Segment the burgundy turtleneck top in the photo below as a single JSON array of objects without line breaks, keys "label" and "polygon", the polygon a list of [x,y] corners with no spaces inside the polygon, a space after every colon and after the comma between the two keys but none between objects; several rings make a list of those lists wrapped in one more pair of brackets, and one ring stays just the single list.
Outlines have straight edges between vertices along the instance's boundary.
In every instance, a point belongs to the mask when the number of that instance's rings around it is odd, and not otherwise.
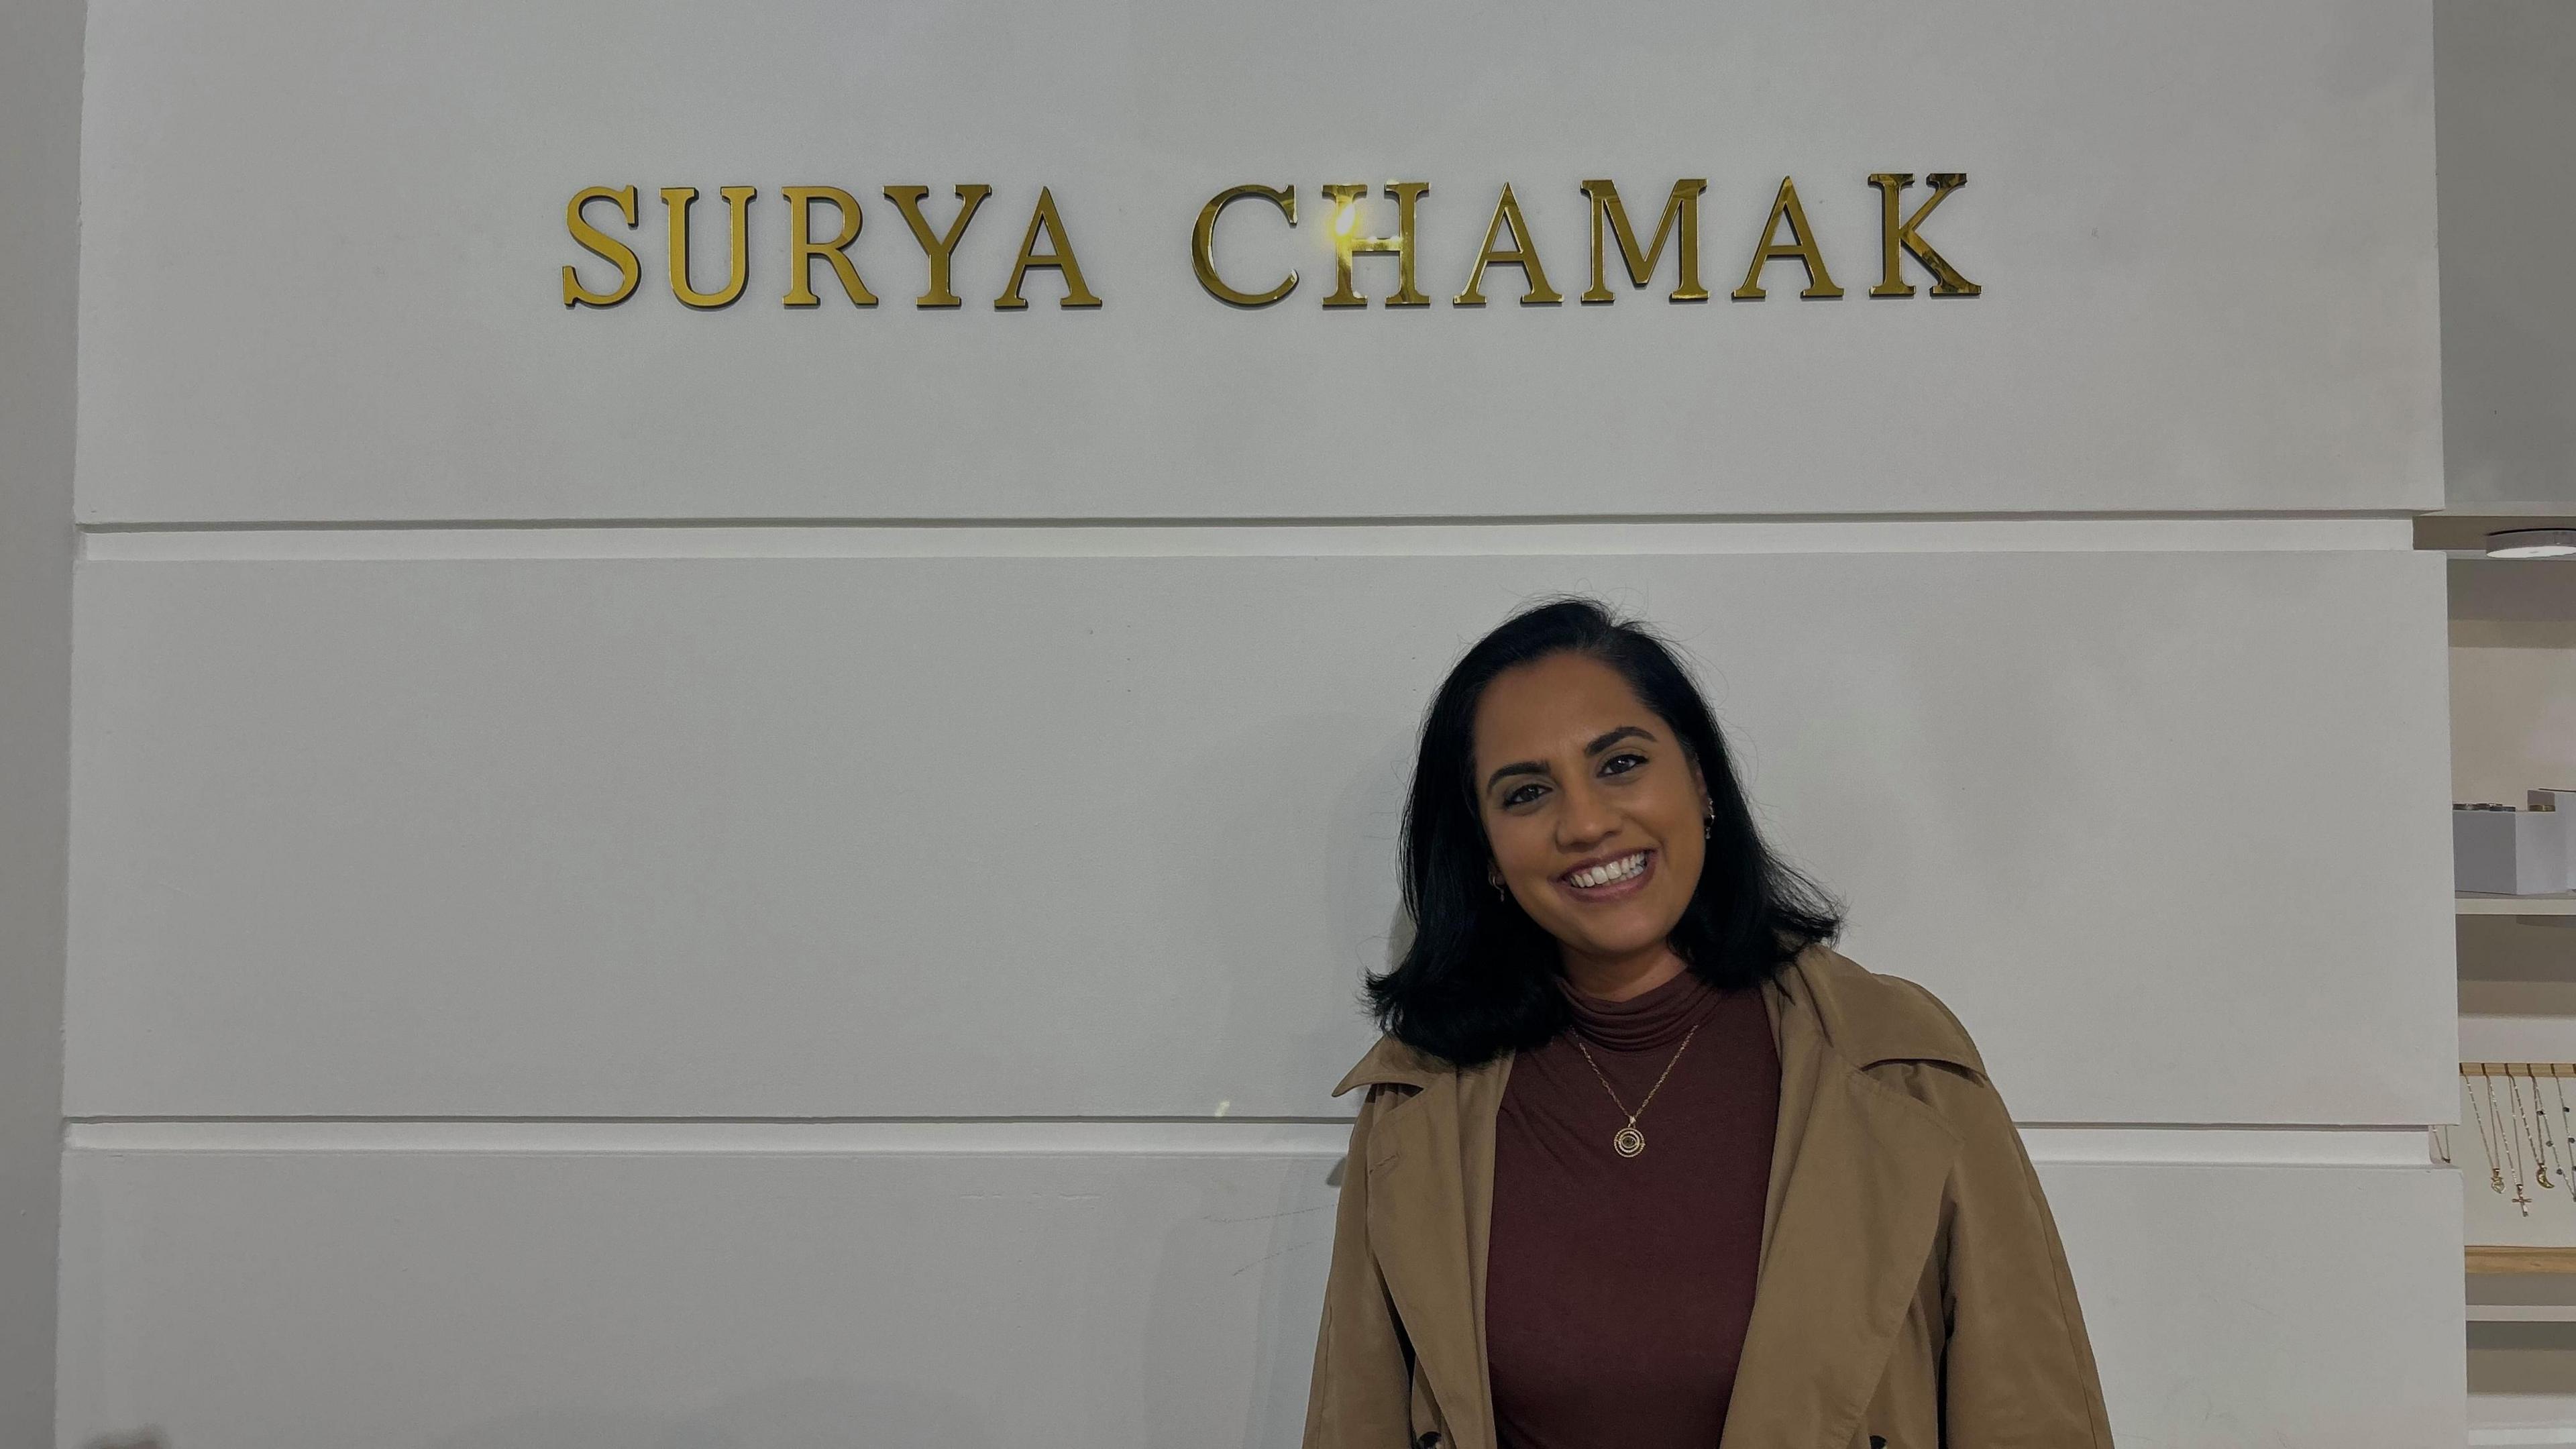
[{"label": "burgundy turtleneck top", "polygon": [[[1500,1449],[1707,1449],[1720,1439],[1751,1310],[1779,1096],[1780,1063],[1758,987],[1719,992],[1688,971],[1625,1002],[1589,996],[1561,982],[1575,1016],[1566,1032],[1512,1060],[1497,1118],[1486,1310],[1489,1369]],[[1612,1139],[1627,1120],[1600,1079],[1633,1111],[1670,1062],[1673,1070],[1636,1121],[1647,1145],[1635,1158],[1618,1156]],[[1579,1036],[1602,1076],[1577,1049]]]}]

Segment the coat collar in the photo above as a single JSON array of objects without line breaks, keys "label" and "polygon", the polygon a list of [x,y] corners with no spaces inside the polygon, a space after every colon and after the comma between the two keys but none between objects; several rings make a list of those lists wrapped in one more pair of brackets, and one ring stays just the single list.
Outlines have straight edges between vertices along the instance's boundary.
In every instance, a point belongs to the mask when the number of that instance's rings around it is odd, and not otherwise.
[{"label": "coat collar", "polygon": [[[1935,997],[1910,981],[1872,973],[1826,946],[1817,945],[1800,954],[1764,992],[1776,1039],[1781,1036],[1782,1006],[1795,1003],[1804,1008],[1800,1028],[1812,1027],[1841,1059],[1859,1071],[1888,1061],[1921,1060],[1945,1062],[1984,1077],[1985,1067],[1966,1031]],[[1391,1036],[1382,1036],[1330,1091],[1335,1098],[1363,1084],[1397,1083],[1420,1090],[1461,1073],[1448,1063]]]},{"label": "coat collar", "polygon": [[[1896,978],[1877,976],[1820,944],[1801,954],[1762,989],[1781,1058],[1782,1081],[1753,1309],[1722,1446],[1846,1442],[1867,1408],[1935,1240],[1957,1134],[1924,1104],[1869,1075],[1867,1068],[1891,1061],[1937,1061],[1983,1076],[1983,1066],[1965,1032],[1929,992]],[[1484,1327],[1485,1258],[1490,1223],[1495,1119],[1511,1064],[1510,1055],[1463,1070],[1385,1037],[1333,1088],[1336,1096],[1366,1082],[1410,1085],[1415,1095],[1385,1111],[1368,1145],[1369,1228],[1387,1284],[1457,1449],[1496,1449]]]},{"label": "coat collar", "polygon": [[1392,1083],[1426,1090],[1436,1080],[1453,1075],[1457,1069],[1391,1036],[1382,1036],[1370,1050],[1332,1089],[1331,1095],[1337,1097],[1362,1084]]}]

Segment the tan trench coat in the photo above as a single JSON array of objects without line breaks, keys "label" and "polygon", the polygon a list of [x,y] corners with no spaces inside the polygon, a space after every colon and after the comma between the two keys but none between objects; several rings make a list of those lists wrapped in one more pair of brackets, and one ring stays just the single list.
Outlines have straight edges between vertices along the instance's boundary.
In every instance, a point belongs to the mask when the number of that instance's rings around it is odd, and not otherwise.
[{"label": "tan trench coat", "polygon": [[[1964,1028],[1929,991],[1813,946],[1763,989],[1782,1063],[1781,1099],[1751,1318],[1722,1449],[2108,1449],[2112,1442],[2091,1350],[2056,1228],[2019,1137]],[[1303,1443],[1306,1449],[1496,1449],[1482,1313],[1496,1118],[1511,1057],[1462,1071],[1386,1037],[1334,1089],[1370,1086],[1350,1138]]]}]

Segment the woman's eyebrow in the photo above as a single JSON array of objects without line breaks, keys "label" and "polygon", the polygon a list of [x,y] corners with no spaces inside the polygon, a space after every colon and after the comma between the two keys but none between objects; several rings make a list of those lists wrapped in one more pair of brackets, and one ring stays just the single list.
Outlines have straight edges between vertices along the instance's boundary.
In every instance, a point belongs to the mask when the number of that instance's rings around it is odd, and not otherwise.
[{"label": "woman's eyebrow", "polygon": [[[1599,753],[1622,740],[1632,738],[1654,741],[1656,737],[1648,729],[1633,725],[1623,725],[1604,733],[1587,744],[1583,752],[1588,756]],[[1490,789],[1507,776],[1526,774],[1552,778],[1552,771],[1543,762],[1525,761],[1498,767],[1489,777],[1485,788]]]},{"label": "woman's eyebrow", "polygon": [[1607,732],[1590,742],[1585,749],[1585,755],[1597,754],[1618,741],[1632,737],[1651,741],[1655,739],[1654,735],[1643,727],[1632,725],[1625,725]]}]

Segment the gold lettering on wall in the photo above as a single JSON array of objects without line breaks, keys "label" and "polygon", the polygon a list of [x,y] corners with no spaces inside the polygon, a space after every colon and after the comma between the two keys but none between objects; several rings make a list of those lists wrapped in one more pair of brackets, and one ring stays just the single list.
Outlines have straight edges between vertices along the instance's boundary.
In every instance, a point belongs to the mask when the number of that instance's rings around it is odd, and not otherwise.
[{"label": "gold lettering on wall", "polygon": [[1194,272],[1202,288],[1222,302],[1245,308],[1265,307],[1286,298],[1296,286],[1300,277],[1292,268],[1278,284],[1260,293],[1244,293],[1227,284],[1218,272],[1214,254],[1216,224],[1224,210],[1237,200],[1253,196],[1270,202],[1282,212],[1290,228],[1296,225],[1295,187],[1273,188],[1258,184],[1244,184],[1221,191],[1201,209],[1193,230],[1191,255]]},{"label": "gold lettering on wall", "polygon": [[[1767,294],[1759,282],[1764,268],[1771,260],[1798,260],[1805,268],[1810,284],[1798,294],[1803,298],[1840,298],[1844,290],[1834,284],[1790,177],[1784,177],[1743,283],[1730,296],[1738,300],[1760,300]],[[1788,243],[1774,242],[1785,219],[1795,241]]]},{"label": "gold lettering on wall", "polygon": [[961,298],[950,288],[951,256],[977,209],[991,192],[989,184],[960,184],[954,189],[961,207],[945,235],[935,234],[920,208],[929,188],[918,185],[889,186],[883,193],[898,206],[928,261],[928,286],[915,304],[921,308],[953,308],[961,305]]},{"label": "gold lettering on wall", "polygon": [[[1004,293],[993,303],[997,310],[1023,309],[1028,305],[1020,292],[1026,272],[1034,268],[1057,269],[1068,293],[1059,302],[1060,308],[1097,308],[1102,301],[1087,289],[1072,246],[1049,189],[1043,187]],[[1035,251],[1041,229],[1049,235],[1051,250],[1043,254]]]},{"label": "gold lettering on wall", "polygon": [[1699,282],[1698,203],[1708,184],[1705,178],[1685,178],[1674,183],[1648,248],[1641,251],[1614,182],[1606,179],[1586,180],[1579,187],[1589,201],[1591,221],[1591,286],[1579,296],[1583,303],[1612,303],[1616,296],[1607,283],[1604,240],[1605,228],[1615,239],[1632,284],[1640,289],[1649,285],[1669,236],[1676,236],[1677,286],[1668,299],[1673,302],[1707,301],[1709,294]]},{"label": "gold lettering on wall", "polygon": [[629,230],[638,225],[638,189],[631,185],[622,188],[592,187],[578,192],[566,206],[567,228],[576,243],[593,254],[613,263],[619,270],[619,283],[612,292],[594,293],[581,284],[572,264],[562,268],[563,300],[567,309],[577,304],[601,307],[616,306],[635,291],[641,276],[641,263],[633,248],[603,232],[586,220],[583,209],[592,201],[605,199],[615,201]]},{"label": "gold lettering on wall", "polygon": [[1908,173],[1877,173],[1870,176],[1870,184],[1882,192],[1884,280],[1869,291],[1875,297],[1905,297],[1914,295],[1915,288],[1902,279],[1902,258],[1909,253],[1935,276],[1930,296],[1976,296],[1982,289],[1965,278],[1918,234],[1917,229],[1949,194],[1966,183],[1966,173],[1931,173],[1927,178],[1934,192],[1911,216],[1899,223],[1899,193],[1915,179]]},{"label": "gold lettering on wall", "polygon": [[1365,307],[1368,301],[1357,293],[1353,284],[1353,258],[1358,255],[1394,255],[1398,261],[1399,286],[1397,292],[1385,300],[1386,307],[1425,307],[1430,299],[1415,286],[1415,212],[1417,200],[1430,189],[1427,182],[1389,182],[1383,191],[1398,202],[1398,232],[1393,236],[1357,236],[1357,206],[1369,191],[1365,184],[1332,184],[1321,189],[1335,207],[1332,224],[1337,266],[1337,289],[1322,302],[1325,307]]},{"label": "gold lettering on wall", "polygon": [[[1502,188],[1484,242],[1464,290],[1453,298],[1453,306],[1484,306],[1481,283],[1488,265],[1517,265],[1524,273],[1526,288],[1521,305],[1557,305],[1563,297],[1548,285],[1534,242],[1529,238],[1528,227],[1508,182]],[[1495,240],[1507,226],[1514,242],[1510,249],[1498,251]]]},{"label": "gold lettering on wall", "polygon": [[758,188],[750,186],[721,187],[719,193],[728,208],[730,247],[729,277],[724,287],[714,292],[699,292],[692,287],[689,262],[690,241],[689,212],[698,191],[693,187],[665,187],[660,192],[668,213],[669,273],[674,296],[688,306],[703,309],[727,307],[741,295],[748,277],[747,209]]},{"label": "gold lettering on wall", "polygon": [[[1590,277],[1580,301],[1606,305],[1618,299],[1613,272],[1623,269],[1633,289],[1652,286],[1668,247],[1675,258],[1670,302],[1705,302],[1700,225],[1708,178],[1685,177],[1673,182],[1644,245],[1614,181],[1601,177],[1579,182],[1590,232]],[[650,244],[639,235],[640,187],[595,185],[577,191],[564,207],[565,228],[582,255],[558,268],[564,307],[615,307],[633,298],[649,261]],[[786,202],[786,309],[821,307],[812,265],[821,260],[854,308],[879,305],[859,272],[865,218],[857,196],[837,185],[779,187]],[[1969,179],[1965,172],[1929,173],[1930,194],[1908,213],[1903,201],[1916,175],[1882,171],[1867,176],[1879,199],[1882,277],[1868,295],[1887,298],[1979,296],[1982,290],[1922,234],[1936,212]],[[1429,181],[1388,181],[1378,192],[1395,203],[1393,232],[1379,235],[1359,222],[1373,189],[1366,183],[1324,184],[1336,275],[1326,308],[1366,308],[1370,301],[1357,288],[1355,258],[1388,256],[1396,263],[1395,287],[1385,307],[1428,307],[1418,283],[1417,213]],[[668,248],[665,264],[674,298],[695,311],[727,308],[743,297],[749,276],[749,213],[760,188],[744,185],[718,188],[725,207],[727,248],[720,287],[700,291],[695,279],[708,270],[693,222],[696,187],[662,186]],[[1199,209],[1190,236],[1190,268],[1204,292],[1229,306],[1257,310],[1285,300],[1301,283],[1294,266],[1261,291],[1236,287],[1219,267],[1216,232],[1232,204],[1254,198],[1276,209],[1291,231],[1299,226],[1297,187],[1248,183],[1222,188]],[[1791,175],[1782,177],[1734,299],[1765,299],[1764,272],[1772,262],[1796,262],[1805,272],[1801,298],[1843,297]],[[1032,271],[1054,270],[1063,288],[1059,309],[1099,309],[1053,189],[1042,186],[994,309],[1028,311],[1024,290]],[[1488,269],[1508,265],[1522,271],[1524,307],[1562,303],[1543,267],[1540,241],[1512,185],[1503,184],[1455,307],[1485,307]],[[927,264],[920,309],[955,309],[963,304],[953,282],[957,250],[993,187],[968,182],[953,187],[958,206],[943,229],[926,216],[927,185],[887,185],[882,194],[900,211]],[[1542,198],[1539,222],[1570,230],[1571,214]],[[590,214],[600,201],[613,204],[629,236]],[[838,224],[817,235],[816,206],[829,205]],[[612,287],[592,286],[600,262],[617,270]],[[1931,278],[1927,289],[1908,281],[1907,258]],[[883,266],[884,231],[881,225],[869,265]],[[1549,238],[1562,249],[1573,237],[1561,229]]]},{"label": "gold lettering on wall", "polygon": [[[861,233],[864,220],[859,202],[846,190],[830,186],[782,187],[789,209],[789,269],[792,285],[783,302],[786,307],[818,307],[822,299],[811,290],[811,264],[818,257],[828,262],[853,306],[874,307],[879,299],[865,286],[852,260],[845,254]],[[812,239],[809,216],[810,204],[819,198],[838,209],[843,223],[835,238],[827,242]]]}]

